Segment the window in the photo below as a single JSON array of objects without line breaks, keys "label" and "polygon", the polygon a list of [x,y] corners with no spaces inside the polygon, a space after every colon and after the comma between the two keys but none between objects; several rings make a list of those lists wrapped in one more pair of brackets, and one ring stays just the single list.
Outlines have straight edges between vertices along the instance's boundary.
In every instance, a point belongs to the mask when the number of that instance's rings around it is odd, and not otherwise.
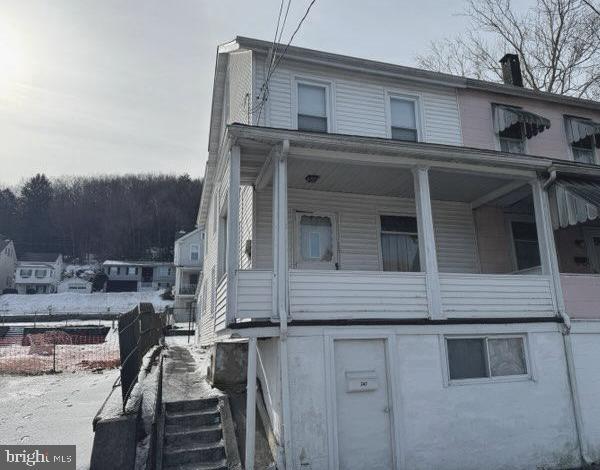
[{"label": "window", "polygon": [[127,274],[130,275],[137,275],[138,273],[138,268],[136,267],[128,267],[127,270]]},{"label": "window", "polygon": [[30,269],[21,269],[20,272],[20,276],[23,278],[27,278],[31,277],[32,273],[32,270]]},{"label": "window", "polygon": [[587,136],[587,137],[571,144],[572,151],[573,155],[573,159],[577,162],[591,164],[595,164],[594,147],[594,136]]},{"label": "window", "polygon": [[498,133],[501,151],[509,153],[525,153],[525,135],[522,123],[518,122]]},{"label": "window", "polygon": [[540,259],[537,232],[535,223],[531,222],[512,221],[511,226],[517,270],[522,270],[540,266]]},{"label": "window", "polygon": [[199,259],[199,245],[191,245],[190,250],[190,257],[191,261],[198,261]]},{"label": "window", "polygon": [[416,113],[416,101],[411,99],[404,99],[395,97],[391,97],[390,102],[391,137],[393,140],[411,141],[418,142],[418,137]]},{"label": "window", "polygon": [[419,252],[417,222],[416,217],[384,215],[380,217],[381,233],[381,244],[382,266],[384,271],[420,272]]},{"label": "window", "polygon": [[47,271],[48,270],[42,269],[36,269],[35,272],[35,277],[40,279],[46,277]]},{"label": "window", "polygon": [[118,271],[118,267],[112,266],[109,269],[109,274],[114,275],[118,274],[119,270]]},{"label": "window", "polygon": [[158,275],[162,277],[166,277],[171,275],[171,268],[167,266],[160,266],[158,269]]},{"label": "window", "polygon": [[580,118],[572,116],[565,116],[565,126],[567,138],[571,148],[574,161],[587,164],[596,164],[595,148],[600,148],[600,124],[585,118]]},{"label": "window", "polygon": [[297,108],[298,112],[297,119],[297,126],[298,130],[321,132],[328,132],[327,94],[327,86],[302,83],[298,83],[297,96]]},{"label": "window", "polygon": [[524,343],[524,337],[491,336],[489,337],[446,338],[446,343],[449,377],[450,381],[457,380],[487,378],[495,378],[511,376],[524,376],[528,374]]},{"label": "window", "polygon": [[333,258],[333,232],[332,221],[330,217],[326,216],[302,215],[300,218],[300,256],[303,261],[318,261],[331,262]]}]

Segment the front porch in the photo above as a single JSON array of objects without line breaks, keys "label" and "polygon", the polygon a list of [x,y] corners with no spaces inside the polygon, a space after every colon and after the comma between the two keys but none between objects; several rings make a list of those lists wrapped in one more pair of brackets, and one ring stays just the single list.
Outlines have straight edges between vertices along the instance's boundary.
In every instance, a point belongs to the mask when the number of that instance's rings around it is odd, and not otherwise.
[{"label": "front porch", "polygon": [[561,313],[563,304],[547,194],[536,172],[548,163],[523,156],[524,162],[478,160],[464,163],[457,155],[417,155],[413,149],[396,148],[394,153],[371,154],[277,143],[265,145],[264,140],[238,139],[222,172],[223,182],[242,190],[225,194],[220,215],[227,234],[219,240],[219,268],[214,301],[215,329],[222,329],[233,323],[255,320],[280,321],[282,311],[290,321],[348,320],[475,319],[516,319],[555,318]]}]

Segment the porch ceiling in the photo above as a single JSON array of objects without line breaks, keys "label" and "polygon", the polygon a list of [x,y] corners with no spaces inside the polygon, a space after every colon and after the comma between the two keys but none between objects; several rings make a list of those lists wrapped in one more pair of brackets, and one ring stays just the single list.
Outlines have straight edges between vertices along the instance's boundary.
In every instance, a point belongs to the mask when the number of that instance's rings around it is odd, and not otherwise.
[{"label": "porch ceiling", "polygon": [[[288,163],[288,184],[290,188],[385,196],[413,198],[414,194],[413,177],[412,172],[408,169],[353,164],[301,159],[291,157]],[[475,174],[430,170],[430,188],[432,199],[465,202],[472,202],[509,183],[510,179]],[[306,179],[307,175],[318,175],[319,179],[314,183],[308,183]]]}]

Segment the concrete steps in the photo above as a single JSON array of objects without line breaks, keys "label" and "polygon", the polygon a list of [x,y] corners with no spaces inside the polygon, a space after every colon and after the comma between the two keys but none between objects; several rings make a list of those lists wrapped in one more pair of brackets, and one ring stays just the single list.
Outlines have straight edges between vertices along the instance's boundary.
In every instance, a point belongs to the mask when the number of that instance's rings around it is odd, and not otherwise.
[{"label": "concrete steps", "polygon": [[165,470],[172,470],[176,469],[185,470],[226,470],[227,466],[220,411],[217,398],[202,399],[173,402],[167,402],[165,406],[164,436],[162,452],[162,463]]}]

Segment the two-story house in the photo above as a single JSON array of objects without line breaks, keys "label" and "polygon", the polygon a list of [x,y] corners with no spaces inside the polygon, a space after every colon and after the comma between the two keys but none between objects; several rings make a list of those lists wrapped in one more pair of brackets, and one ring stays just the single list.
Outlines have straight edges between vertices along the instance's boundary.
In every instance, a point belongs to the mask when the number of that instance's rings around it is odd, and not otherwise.
[{"label": "two-story house", "polygon": [[15,271],[15,287],[19,294],[38,294],[55,293],[64,268],[62,255],[58,253],[31,253],[27,252],[19,256]]},{"label": "two-story house", "polygon": [[14,244],[11,240],[0,234],[0,294],[9,289],[14,289],[15,271],[17,260]]},{"label": "two-story house", "polygon": [[175,292],[174,313],[176,321],[189,321],[190,318],[195,319],[198,292],[197,292],[202,276],[202,271],[204,240],[204,232],[200,227],[178,237],[174,245],[174,264],[176,269],[175,282]]},{"label": "two-story house", "polygon": [[121,292],[166,289],[172,287],[175,283],[175,269],[173,263],[169,262],[153,261],[135,261],[107,260],[102,263],[104,273],[108,276],[106,288],[107,292]]},{"label": "two-story house", "polygon": [[[257,379],[275,441],[274,452],[279,468],[296,469],[566,468],[600,460],[600,409],[595,398],[600,392],[600,336],[596,260],[600,237],[595,228],[600,191],[600,167],[595,165],[600,134],[600,103],[528,90],[519,85],[518,61],[509,54],[502,59],[507,84],[499,84],[290,46],[282,59],[271,61],[271,42],[239,37],[217,49],[207,165],[197,224],[205,228],[204,275],[201,282],[199,341],[204,347],[245,337],[248,341],[248,389],[254,391]],[[253,468],[253,426],[247,426],[246,468]],[[255,420],[255,393],[248,393],[247,423]]]}]

